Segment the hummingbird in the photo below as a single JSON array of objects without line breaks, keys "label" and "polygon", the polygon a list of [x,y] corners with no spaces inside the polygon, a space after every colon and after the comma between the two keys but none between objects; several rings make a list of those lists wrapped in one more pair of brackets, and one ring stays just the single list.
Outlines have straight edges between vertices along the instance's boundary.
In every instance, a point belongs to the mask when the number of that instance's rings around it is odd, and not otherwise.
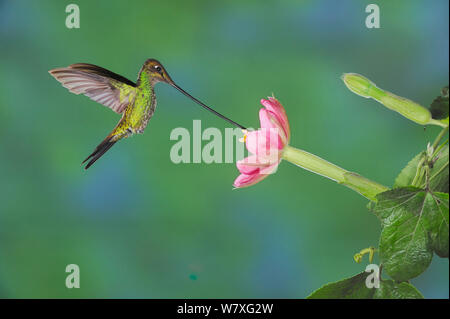
[{"label": "hummingbird", "polygon": [[53,69],[48,72],[66,88],[74,94],[82,94],[122,115],[121,119],[113,130],[107,136],[81,164],[87,163],[84,168],[88,169],[116,143],[120,140],[136,134],[142,134],[153,115],[157,104],[154,88],[155,84],[161,82],[167,83],[204,108],[237,127],[246,130],[243,126],[224,116],[195,98],[177,85],[171,78],[161,63],[154,59],[147,59],[139,71],[136,84],[124,77],[101,67],[92,64],[82,63],[73,64],[66,67]]}]

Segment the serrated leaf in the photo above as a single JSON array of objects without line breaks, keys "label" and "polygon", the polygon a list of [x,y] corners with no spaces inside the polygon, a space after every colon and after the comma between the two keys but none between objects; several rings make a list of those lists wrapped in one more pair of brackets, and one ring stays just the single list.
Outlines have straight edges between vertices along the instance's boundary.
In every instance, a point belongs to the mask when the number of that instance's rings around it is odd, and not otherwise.
[{"label": "serrated leaf", "polygon": [[370,203],[370,209],[378,216],[382,223],[382,230],[380,238],[379,249],[380,258],[385,271],[396,281],[406,281],[419,275],[428,267],[435,251],[439,256],[448,256],[449,225],[448,194],[442,193],[435,193],[414,187],[404,187],[388,191],[377,195],[377,203]]},{"label": "serrated leaf", "polygon": [[380,288],[376,289],[373,298],[376,299],[423,299],[423,296],[415,287],[410,284],[405,282],[397,283],[391,280],[389,280],[380,282]]},{"label": "serrated leaf", "polygon": [[430,111],[432,115],[432,118],[438,120],[445,120],[446,118],[446,122],[448,125],[449,111],[449,104],[448,85],[441,90],[441,95],[436,98],[435,98],[430,107]]},{"label": "serrated leaf", "polygon": [[[441,149],[437,155],[437,159],[430,171],[430,187],[431,191],[449,193],[449,185],[448,181],[449,177],[449,149],[448,144]],[[412,183],[415,176],[417,172],[417,167],[420,162],[425,156],[425,152],[421,152],[414,157],[400,173],[397,177],[394,184],[394,188],[413,186]],[[425,184],[425,174],[418,182],[416,186]]]},{"label": "serrated leaf", "polygon": [[407,282],[397,283],[391,280],[381,280],[379,288],[367,288],[366,283],[367,276],[371,274],[367,272],[363,272],[352,277],[348,278],[332,283],[327,284],[313,292],[307,299],[418,299],[423,298],[422,294],[413,286]]}]

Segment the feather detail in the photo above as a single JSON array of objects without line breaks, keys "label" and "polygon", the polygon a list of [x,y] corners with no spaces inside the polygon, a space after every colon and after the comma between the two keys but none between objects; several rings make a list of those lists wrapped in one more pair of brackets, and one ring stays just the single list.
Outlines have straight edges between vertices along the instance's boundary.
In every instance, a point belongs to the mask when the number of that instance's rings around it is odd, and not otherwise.
[{"label": "feather detail", "polygon": [[49,71],[50,74],[72,93],[77,94],[83,94],[87,96],[91,99],[111,109],[117,113],[121,114],[129,104],[135,92],[136,84],[129,80],[117,74],[103,68],[90,64],[79,63],[71,65],[65,68],[57,68]]}]

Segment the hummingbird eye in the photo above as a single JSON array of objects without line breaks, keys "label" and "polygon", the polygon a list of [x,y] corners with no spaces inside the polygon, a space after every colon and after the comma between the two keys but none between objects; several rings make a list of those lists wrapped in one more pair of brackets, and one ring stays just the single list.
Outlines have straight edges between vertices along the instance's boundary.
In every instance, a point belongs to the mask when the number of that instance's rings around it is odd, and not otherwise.
[{"label": "hummingbird eye", "polygon": [[155,65],[154,68],[157,72],[161,72],[162,69],[161,66],[157,65]]}]

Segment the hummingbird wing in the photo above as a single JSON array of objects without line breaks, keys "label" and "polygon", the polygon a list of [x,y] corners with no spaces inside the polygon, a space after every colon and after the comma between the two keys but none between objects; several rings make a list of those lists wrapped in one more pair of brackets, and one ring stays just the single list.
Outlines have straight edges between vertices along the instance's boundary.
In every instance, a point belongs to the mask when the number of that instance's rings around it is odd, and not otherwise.
[{"label": "hummingbird wing", "polygon": [[75,94],[83,94],[87,96],[91,99],[111,109],[117,113],[121,114],[128,105],[136,90],[136,84],[122,76],[100,67],[92,64],[79,63],[70,65],[64,68],[58,68],[50,70],[49,73],[65,87],[71,92]]}]

